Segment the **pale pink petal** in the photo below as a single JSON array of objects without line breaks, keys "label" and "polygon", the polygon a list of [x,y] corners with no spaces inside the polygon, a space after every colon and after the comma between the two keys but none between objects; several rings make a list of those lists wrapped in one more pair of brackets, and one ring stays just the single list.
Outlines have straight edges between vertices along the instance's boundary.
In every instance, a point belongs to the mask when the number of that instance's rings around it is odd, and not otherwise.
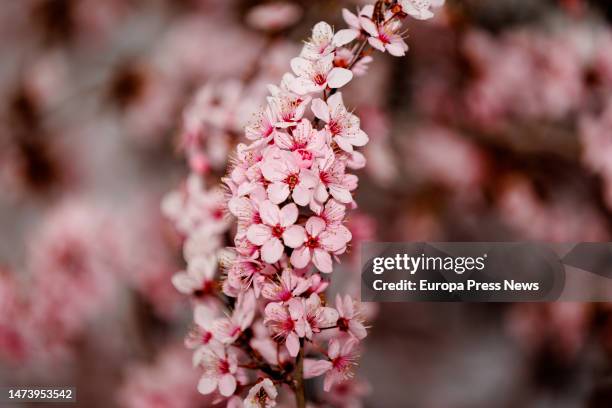
[{"label": "pale pink petal", "polygon": [[343,68],[336,67],[332,69],[328,75],[328,79],[327,83],[330,88],[341,88],[352,80],[354,74],[350,70]]},{"label": "pale pink petal", "polygon": [[273,237],[264,243],[261,249],[261,257],[264,262],[271,264],[277,262],[281,258],[284,248],[282,242],[277,238]]},{"label": "pale pink petal", "polygon": [[289,196],[290,190],[287,184],[279,182],[269,184],[267,191],[269,198],[272,203],[277,204],[282,203]]},{"label": "pale pink petal", "polygon": [[321,234],[319,238],[322,247],[326,250],[332,252],[336,252],[345,247],[350,238],[339,227],[333,230],[327,230]]},{"label": "pale pink petal", "polygon": [[311,109],[314,115],[319,119],[326,123],[330,121],[330,111],[328,105],[321,99],[312,100]]},{"label": "pale pink petal", "polygon": [[329,358],[333,360],[334,359],[338,357],[340,352],[340,345],[337,339],[332,338],[329,342],[328,350],[328,354]]},{"label": "pale pink petal", "polygon": [[216,379],[211,377],[204,376],[199,380],[197,388],[199,393],[206,395],[212,393],[217,387],[217,381]]},{"label": "pale pink petal", "polygon": [[286,245],[291,248],[296,248],[300,246],[304,243],[306,239],[306,235],[305,231],[303,227],[298,225],[292,225],[284,231],[283,236],[283,240]]},{"label": "pale pink petal", "polygon": [[386,50],[383,42],[377,38],[371,37],[369,38],[368,39],[368,43],[374,48],[382,52],[386,52],[384,51]]},{"label": "pale pink petal", "polygon": [[335,326],[337,322],[339,316],[337,311],[330,307],[323,307],[320,312],[319,319],[319,324],[322,328]]},{"label": "pale pink petal", "polygon": [[308,219],[305,226],[306,230],[310,236],[317,237],[321,232],[325,230],[326,226],[325,222],[322,218],[313,216]]},{"label": "pale pink petal", "polygon": [[313,28],[312,35],[313,39],[318,40],[331,40],[333,36],[333,30],[331,26],[327,23],[323,21],[317,23]]},{"label": "pale pink petal", "polygon": [[331,273],[333,270],[333,265],[331,257],[329,253],[319,248],[315,248],[313,252],[313,263],[317,268],[320,271],[324,273]]},{"label": "pale pink petal", "polygon": [[288,317],[288,313],[285,307],[278,303],[269,303],[265,308],[265,313],[266,317],[265,322],[270,320],[277,321],[282,321]]},{"label": "pale pink petal", "polygon": [[370,36],[374,37],[378,37],[378,29],[375,23],[369,18],[363,17],[359,18],[361,26]]},{"label": "pale pink petal", "polygon": [[342,355],[349,355],[358,344],[360,342],[355,338],[349,338],[344,344],[341,351]]},{"label": "pale pink petal", "polygon": [[252,224],[247,231],[247,237],[250,242],[258,246],[262,245],[269,240],[272,236],[270,227],[262,224]]},{"label": "pale pink petal", "polygon": [[291,82],[290,87],[291,91],[292,91],[299,95],[305,95],[313,92],[317,90],[317,86],[313,82],[306,78],[302,77],[299,77]]},{"label": "pale pink petal", "polygon": [[355,146],[361,147],[366,145],[368,143],[369,139],[368,135],[362,130],[360,130],[354,137],[350,138],[350,142]]},{"label": "pale pink petal", "polygon": [[275,226],[280,223],[280,212],[279,207],[268,200],[262,202],[259,206],[259,211],[262,221],[266,224],[270,226]]},{"label": "pale pink petal", "polygon": [[354,152],[353,151],[353,146],[348,138],[341,136],[336,136],[334,139],[335,141],[341,149],[348,153]]},{"label": "pale pink petal", "polygon": [[298,217],[298,209],[296,205],[291,203],[284,206],[280,211],[279,218],[279,222],[281,226],[286,227],[293,225],[296,221]]},{"label": "pale pink petal", "polygon": [[353,319],[349,323],[349,331],[352,333],[360,340],[364,339],[367,335],[367,331],[363,324]]},{"label": "pale pink petal", "polygon": [[349,43],[356,39],[358,35],[358,31],[351,29],[341,29],[334,35],[333,42],[335,46],[340,47]]},{"label": "pale pink petal", "polygon": [[303,371],[305,380],[306,379],[314,378],[323,374],[328,371],[332,368],[332,364],[330,361],[324,360],[304,359],[304,364]]},{"label": "pale pink petal", "polygon": [[353,199],[349,190],[341,185],[335,184],[329,185],[329,190],[332,196],[338,201],[345,204],[351,203]]},{"label": "pale pink petal", "polygon": [[342,14],[345,21],[349,26],[354,27],[360,27],[360,22],[358,17],[346,8],[342,8]]},{"label": "pale pink petal", "polygon": [[298,355],[300,347],[299,340],[297,336],[294,332],[291,332],[287,337],[285,342],[287,349],[289,353],[292,357],[296,357]]},{"label": "pale pink petal", "polygon": [[290,64],[293,71],[298,77],[308,77],[309,74],[312,68],[312,63],[304,58],[296,57],[291,60]]},{"label": "pale pink petal", "polygon": [[336,111],[338,109],[342,109],[344,108],[343,97],[341,92],[338,92],[328,98],[327,103],[329,107],[328,110],[332,112]]},{"label": "pale pink petal", "polygon": [[294,188],[293,192],[292,197],[295,202],[296,203],[301,206],[307,206],[310,201],[312,194],[312,190],[307,188],[300,183]]},{"label": "pale pink petal", "polygon": [[287,133],[279,131],[276,131],[274,137],[274,141],[278,147],[285,149],[289,149],[293,147],[293,142],[291,138]]},{"label": "pale pink petal", "polygon": [[344,303],[342,298],[340,294],[336,294],[335,302],[336,306],[336,308],[341,316],[345,317],[346,315],[344,311]]},{"label": "pale pink petal", "polygon": [[293,251],[290,260],[292,265],[293,265],[297,268],[303,268],[307,266],[311,258],[310,249],[303,246],[298,248]]},{"label": "pale pink petal", "polygon": [[391,43],[386,45],[386,48],[391,55],[398,57],[404,56],[406,53],[406,49],[403,43],[397,42],[393,42]]},{"label": "pale pink petal", "polygon": [[182,272],[181,273],[177,273],[173,276],[171,280],[174,286],[180,293],[187,294],[191,294],[194,290],[198,288],[198,283],[190,276],[186,273]]},{"label": "pale pink petal", "polygon": [[236,380],[234,376],[228,373],[221,377],[219,384],[219,390],[221,395],[228,397],[232,395],[236,389]]}]

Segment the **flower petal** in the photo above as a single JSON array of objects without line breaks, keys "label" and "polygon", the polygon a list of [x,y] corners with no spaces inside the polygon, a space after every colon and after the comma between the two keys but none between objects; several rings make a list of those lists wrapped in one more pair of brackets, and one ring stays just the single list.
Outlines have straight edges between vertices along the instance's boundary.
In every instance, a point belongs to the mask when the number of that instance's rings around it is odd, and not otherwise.
[{"label": "flower petal", "polygon": [[286,205],[280,210],[279,217],[279,222],[281,226],[286,227],[293,225],[296,221],[298,217],[298,209],[296,205],[292,203]]},{"label": "flower petal", "polygon": [[315,248],[313,252],[313,263],[321,272],[326,273],[331,273],[333,270],[333,265],[331,257],[329,253],[319,248]]},{"label": "flower petal", "polygon": [[307,379],[313,378],[321,375],[328,371],[332,368],[332,362],[325,360],[316,360],[306,358],[308,359],[304,359],[304,364],[303,368],[304,378]]},{"label": "flower petal", "polygon": [[284,246],[278,238],[271,238],[264,243],[261,249],[261,257],[264,262],[271,264],[277,262],[281,257],[283,253]]},{"label": "flower petal", "polygon": [[266,225],[262,224],[252,224],[247,231],[247,238],[252,244],[260,246],[267,242],[272,236],[270,227]]},{"label": "flower petal", "polygon": [[217,387],[217,380],[214,378],[206,376],[202,376],[198,383],[198,384],[197,388],[200,393],[206,395],[212,393]]},{"label": "flower petal", "polygon": [[304,243],[306,239],[306,235],[305,231],[303,227],[299,225],[292,225],[284,231],[283,236],[283,240],[286,245],[291,248],[296,248],[300,246]]},{"label": "flower petal", "polygon": [[292,265],[293,265],[297,268],[303,268],[307,266],[311,258],[310,249],[303,246],[296,249],[292,252],[290,260]]},{"label": "flower petal", "polygon": [[228,397],[232,395],[236,389],[236,380],[233,375],[228,373],[221,377],[219,381],[219,390],[221,395]]},{"label": "flower petal", "polygon": [[311,108],[312,111],[315,116],[326,123],[330,121],[330,111],[327,103],[322,100],[318,98],[312,101]]},{"label": "flower petal", "polygon": [[294,332],[291,332],[287,337],[285,342],[287,349],[289,353],[292,357],[296,357],[298,355],[300,346],[299,344],[299,340],[297,336]]},{"label": "flower petal", "polygon": [[350,70],[343,68],[336,67],[332,69],[328,75],[327,83],[330,88],[341,88],[352,80],[354,74]]},{"label": "flower petal", "polygon": [[269,185],[267,191],[269,199],[272,203],[277,204],[282,203],[289,196],[290,190],[287,184],[280,182],[276,182]]},{"label": "flower petal", "polygon": [[279,207],[268,200],[266,200],[259,204],[259,213],[263,222],[267,225],[272,227],[278,225],[280,222],[281,216]]},{"label": "flower petal", "polygon": [[343,46],[351,42],[357,38],[358,34],[357,30],[349,29],[342,29],[335,34],[333,38],[333,44],[338,47]]}]

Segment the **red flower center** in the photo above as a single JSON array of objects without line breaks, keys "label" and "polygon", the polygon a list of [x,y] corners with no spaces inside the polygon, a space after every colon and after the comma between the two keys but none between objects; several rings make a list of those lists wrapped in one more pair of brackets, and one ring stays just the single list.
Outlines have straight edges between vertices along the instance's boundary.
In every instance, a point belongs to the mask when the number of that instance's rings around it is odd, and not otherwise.
[{"label": "red flower center", "polygon": [[308,237],[304,245],[309,248],[317,248],[319,245],[319,241],[317,237],[308,236]]},{"label": "red flower center", "polygon": [[220,360],[218,365],[218,369],[221,374],[225,374],[229,373],[229,363],[226,361],[228,360]]},{"label": "red flower center", "polygon": [[285,230],[281,225],[278,224],[272,228],[272,235],[275,237],[280,238]]},{"label": "red flower center", "polygon": [[285,183],[292,189],[298,184],[299,180],[298,175],[296,174],[291,174],[285,179]]},{"label": "red flower center", "polygon": [[313,79],[316,84],[320,86],[324,85],[327,81],[327,79],[323,74],[319,73],[320,74],[316,74]]},{"label": "red flower center", "polygon": [[328,125],[328,126],[330,133],[335,136],[340,134],[342,131],[342,126],[339,122],[335,120],[331,120]]}]

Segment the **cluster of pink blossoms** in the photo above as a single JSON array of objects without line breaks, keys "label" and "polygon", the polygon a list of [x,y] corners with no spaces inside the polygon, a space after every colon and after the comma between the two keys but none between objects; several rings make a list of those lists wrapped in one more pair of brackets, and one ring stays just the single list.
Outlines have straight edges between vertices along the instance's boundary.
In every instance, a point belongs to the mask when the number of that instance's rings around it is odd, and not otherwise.
[{"label": "cluster of pink blossoms", "polygon": [[[188,263],[187,270],[175,276],[173,282],[181,292],[192,295],[195,302],[194,326],[186,341],[187,346],[195,350],[193,361],[203,372],[197,388],[203,394],[212,394],[233,407],[272,407],[284,402],[282,389],[293,391],[298,407],[305,407],[304,380],[324,375],[324,390],[353,377],[359,343],[367,334],[358,302],[349,296],[336,295],[334,308],[327,304],[324,296],[335,262],[348,248],[353,235],[345,225],[347,210],[357,207],[352,194],[358,184],[358,177],[348,171],[365,167],[365,157],[356,149],[367,145],[368,136],[361,128],[360,119],[347,108],[339,91],[357,75],[364,74],[370,61],[368,46],[395,56],[403,56],[408,48],[400,33],[402,19],[409,15],[423,19],[432,17],[430,1],[381,1],[353,13],[344,9],[344,17],[350,28],[336,31],[326,22],[318,22],[298,57],[291,61],[292,72],[284,75],[280,86],[269,86],[268,102],[246,126],[245,135],[249,142],[237,145],[235,160],[227,177],[223,179],[228,191],[227,209],[236,219],[234,248],[217,249],[219,234],[224,228],[208,228],[197,221],[194,226],[199,235],[197,248],[193,247],[194,238],[189,235],[185,253]],[[219,261],[223,271],[222,283],[218,284],[217,267]],[[179,212],[181,205],[171,206]],[[218,219],[216,225],[225,225]],[[184,224],[183,231],[191,229]]]}]

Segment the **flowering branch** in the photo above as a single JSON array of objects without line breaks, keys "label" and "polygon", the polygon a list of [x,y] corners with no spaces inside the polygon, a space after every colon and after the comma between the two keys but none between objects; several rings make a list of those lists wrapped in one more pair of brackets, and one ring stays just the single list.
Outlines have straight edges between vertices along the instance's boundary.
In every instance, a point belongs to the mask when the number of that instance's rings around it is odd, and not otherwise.
[{"label": "flowering branch", "polygon": [[[293,392],[298,408],[306,407],[305,380],[325,375],[323,390],[330,391],[334,385],[352,377],[357,358],[357,346],[368,335],[356,301],[349,296],[336,295],[335,308],[327,305],[322,294],[328,287],[335,260],[346,251],[352,236],[344,224],[347,209],[356,207],[353,195],[359,179],[346,171],[365,167],[365,158],[357,149],[367,144],[369,136],[360,128],[360,119],[345,107],[340,90],[356,76],[365,74],[372,59],[365,51],[368,47],[402,57],[408,49],[400,32],[402,20],[408,15],[424,19],[432,16],[428,0],[380,1],[354,13],[343,9],[344,18],[350,27],[336,32],[325,22],[317,23],[298,57],[291,60],[292,73],[285,73],[280,86],[270,86],[267,103],[244,130],[249,143],[238,144],[233,165],[223,181],[227,189],[227,209],[237,222],[233,248],[220,249],[221,237],[229,228],[226,218],[214,218],[190,228],[185,250],[189,268],[173,278],[174,286],[195,299],[194,327],[185,343],[195,349],[194,363],[204,371],[197,389],[203,394],[215,394],[234,407],[274,407],[279,391],[284,387]],[[195,213],[201,215],[201,209],[218,208],[218,194],[211,200],[194,193],[198,200]],[[217,258],[223,270],[222,285],[215,281]],[[204,188],[197,180],[191,180],[190,190],[197,192]],[[255,380],[244,401],[238,394]],[[189,227],[194,219],[188,218]]]}]

